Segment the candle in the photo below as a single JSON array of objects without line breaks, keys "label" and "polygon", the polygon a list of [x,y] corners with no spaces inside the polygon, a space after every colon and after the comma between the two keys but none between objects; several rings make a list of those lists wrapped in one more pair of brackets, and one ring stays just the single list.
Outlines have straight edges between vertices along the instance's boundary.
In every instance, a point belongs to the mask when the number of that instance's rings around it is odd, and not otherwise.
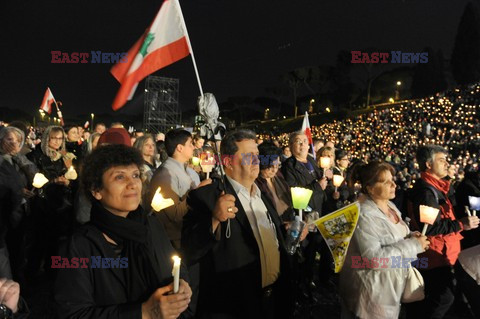
[{"label": "candle", "polygon": [[34,177],[32,185],[36,188],[42,188],[49,180],[41,173],[36,173]]},{"label": "candle", "polygon": [[192,157],[192,164],[195,166],[199,166],[200,164],[200,158],[196,157]]},{"label": "candle", "polygon": [[306,208],[312,195],[313,191],[309,189],[298,187],[293,187],[292,186],[291,191],[293,206],[294,208],[299,210],[299,214],[301,221],[302,219],[302,210]]},{"label": "candle", "polygon": [[324,168],[329,168],[331,164],[331,160],[330,157],[327,157],[325,156],[320,158],[320,164],[321,168],[326,169]]},{"label": "candle", "polygon": [[174,261],[174,263],[172,271],[172,275],[174,279],[173,282],[174,283],[174,287],[173,291],[174,293],[178,293],[179,287],[180,272],[181,258],[177,256],[173,256],[172,258]]},{"label": "candle", "polygon": [[76,180],[78,176],[77,172],[76,171],[73,166],[73,165],[71,166],[70,167],[65,175],[65,179],[66,178],[69,180]]},{"label": "candle", "polygon": [[340,186],[343,182],[344,181],[344,177],[340,175],[333,175],[333,183],[335,187],[336,188]]},{"label": "candle", "polygon": [[162,187],[158,187],[154,196],[152,199],[151,205],[154,210],[158,212],[164,209],[173,205],[174,205],[173,199],[169,198],[165,199],[160,192]]},{"label": "candle", "polygon": [[422,235],[425,235],[428,227],[428,224],[432,225],[435,221],[437,217],[439,211],[440,210],[435,208],[423,205],[420,205],[420,221],[425,224],[422,231]]}]

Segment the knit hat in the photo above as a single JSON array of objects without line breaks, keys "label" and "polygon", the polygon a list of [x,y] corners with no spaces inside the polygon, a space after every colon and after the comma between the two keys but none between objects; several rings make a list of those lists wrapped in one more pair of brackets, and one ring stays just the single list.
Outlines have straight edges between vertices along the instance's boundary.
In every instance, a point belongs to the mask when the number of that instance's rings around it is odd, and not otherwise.
[{"label": "knit hat", "polygon": [[122,144],[128,146],[132,146],[131,143],[130,137],[127,131],[123,128],[111,128],[107,130],[100,136],[100,137],[98,141],[98,145],[107,144]]}]

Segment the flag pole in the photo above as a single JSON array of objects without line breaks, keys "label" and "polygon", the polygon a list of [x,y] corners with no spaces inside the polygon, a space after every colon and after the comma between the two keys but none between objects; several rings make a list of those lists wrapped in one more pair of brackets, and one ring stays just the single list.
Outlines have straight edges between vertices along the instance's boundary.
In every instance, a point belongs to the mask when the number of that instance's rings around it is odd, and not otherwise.
[{"label": "flag pole", "polygon": [[197,80],[201,96],[203,97],[204,95],[200,79],[199,74],[197,67],[196,62],[194,55],[193,50],[188,33],[185,21],[183,15],[179,0],[173,0],[177,6],[180,13],[182,26],[183,27],[185,31],[185,35],[187,43],[192,59],[193,65]]},{"label": "flag pole", "polygon": [[58,117],[59,117],[61,126],[64,126],[64,123],[63,116],[59,108],[58,103],[60,103],[61,106],[62,104],[63,103],[59,101],[57,104],[57,102],[55,99],[54,102],[55,103]]}]

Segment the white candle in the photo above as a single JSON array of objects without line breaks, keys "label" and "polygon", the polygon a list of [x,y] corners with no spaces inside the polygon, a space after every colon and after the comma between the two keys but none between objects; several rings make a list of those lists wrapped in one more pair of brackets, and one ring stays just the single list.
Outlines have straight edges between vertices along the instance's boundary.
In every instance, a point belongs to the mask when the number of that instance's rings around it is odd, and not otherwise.
[{"label": "white candle", "polygon": [[151,205],[154,210],[158,212],[164,209],[173,205],[174,205],[174,201],[170,198],[165,199],[160,192],[162,187],[158,187],[154,196],[152,199]]},{"label": "white candle", "polygon": [[172,271],[172,275],[174,279],[173,284],[174,282],[174,293],[178,293],[179,289],[180,270],[181,260],[181,258],[177,256],[173,256],[172,258],[174,261],[174,263]]},{"label": "white candle", "polygon": [[465,206],[465,210],[468,216],[472,216],[471,212],[470,211],[468,206],[466,204]]},{"label": "white candle", "polygon": [[49,180],[41,173],[36,173],[34,177],[32,185],[36,188],[42,188]]}]

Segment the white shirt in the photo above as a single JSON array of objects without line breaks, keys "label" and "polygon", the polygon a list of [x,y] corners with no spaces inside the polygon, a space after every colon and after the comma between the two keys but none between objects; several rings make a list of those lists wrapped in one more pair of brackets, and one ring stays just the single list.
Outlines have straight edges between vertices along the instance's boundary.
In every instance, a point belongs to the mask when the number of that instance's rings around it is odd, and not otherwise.
[{"label": "white shirt", "polygon": [[256,184],[252,184],[253,190],[252,195],[244,186],[227,176],[228,180],[232,185],[240,200],[241,205],[245,211],[259,248],[262,274],[262,287],[268,286],[274,283],[278,278],[280,271],[280,256],[278,240],[277,240],[275,226],[268,213],[267,209],[261,198],[261,192]]}]

